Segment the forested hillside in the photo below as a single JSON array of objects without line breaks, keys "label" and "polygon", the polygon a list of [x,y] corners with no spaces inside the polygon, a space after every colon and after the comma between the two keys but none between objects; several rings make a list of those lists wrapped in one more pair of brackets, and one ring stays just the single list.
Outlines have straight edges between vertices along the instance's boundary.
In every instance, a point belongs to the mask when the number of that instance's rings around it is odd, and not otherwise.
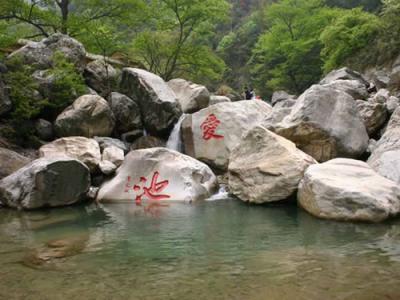
[{"label": "forested hillside", "polygon": [[82,1],[66,0],[3,0],[0,4],[0,47],[4,56],[14,46],[19,38],[38,40],[55,32],[68,34],[82,42],[88,51],[105,56],[113,56],[142,66],[168,80],[178,77],[183,77],[206,85],[214,90],[224,84],[240,91],[246,85],[252,85],[263,97],[269,97],[274,90],[283,89],[298,95],[328,71],[346,65],[361,71],[371,65],[386,63],[398,55],[400,36],[400,0],[394,0],[279,0],[156,0],[152,1],[136,0],[86,0]]}]

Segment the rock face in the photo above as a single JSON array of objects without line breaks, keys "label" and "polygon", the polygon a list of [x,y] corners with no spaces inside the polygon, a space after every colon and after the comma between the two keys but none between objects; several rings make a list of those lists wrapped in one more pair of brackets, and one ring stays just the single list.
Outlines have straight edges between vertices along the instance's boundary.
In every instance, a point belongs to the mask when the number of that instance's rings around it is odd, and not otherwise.
[{"label": "rock face", "polygon": [[381,175],[400,184],[400,106],[393,114],[390,120],[386,130],[384,134],[378,142],[372,154],[368,160],[368,164],[376,171]]},{"label": "rock face", "polygon": [[120,73],[110,64],[106,63],[102,60],[96,60],[89,63],[86,67],[84,71],[84,75],[86,82],[86,84],[97,92],[103,97],[107,97],[113,87],[117,85],[118,79]]},{"label": "rock face", "polygon": [[77,160],[65,157],[59,157],[57,158],[43,158],[36,160],[20,169],[16,172],[0,181],[0,199],[1,203],[12,208],[25,209],[36,209],[44,207],[53,207],[70,205],[85,199],[90,186],[90,176],[88,168],[83,164]]},{"label": "rock face", "polygon": [[121,88],[124,94],[138,102],[141,110],[142,120],[146,129],[151,135],[167,137],[182,113],[180,105],[175,94],[167,84],[158,76],[144,70],[133,68],[125,68],[123,70]]},{"label": "rock face", "polygon": [[11,174],[26,165],[31,162],[31,160],[11,150],[3,148],[0,147],[0,179],[5,177]]},{"label": "rock face", "polygon": [[363,84],[365,87],[369,87],[369,82],[359,73],[346,67],[344,67],[344,68],[336,70],[334,70],[329,73],[321,80],[320,84],[328,84],[334,82],[332,81],[341,80],[356,80]]},{"label": "rock face", "polygon": [[365,85],[361,82],[357,80],[336,80],[329,83],[325,84],[324,85],[324,86],[348,93],[351,96],[356,100],[359,99],[367,99],[369,95],[369,94]]},{"label": "rock face", "polygon": [[182,79],[173,79],[168,82],[168,86],[174,91],[181,106],[183,113],[193,113],[209,106],[210,98],[210,94],[206,87],[201,85],[195,84],[189,81]]},{"label": "rock face", "polygon": [[8,112],[12,108],[12,104],[8,94],[8,90],[5,84],[0,77],[0,116]]},{"label": "rock face", "polygon": [[113,131],[115,123],[115,118],[106,100],[99,96],[93,95],[85,95],[80,97],[69,107],[64,110],[57,118],[55,122],[55,130],[57,135],[61,137],[76,136],[92,137],[97,136],[109,136]]},{"label": "rock face", "polygon": [[93,173],[97,169],[98,165],[101,160],[101,156],[99,144],[95,140],[82,137],[69,137],[67,138],[61,138],[43,146],[39,149],[39,153],[40,157],[44,157],[49,158],[56,157],[60,155],[64,155],[78,160],[85,164]]},{"label": "rock face", "polygon": [[125,154],[126,153],[129,152],[129,146],[122,141],[121,140],[108,137],[94,137],[94,141],[95,139],[98,143],[102,152],[104,152],[102,151],[108,147],[113,146],[114,146],[123,150]]},{"label": "rock face", "polygon": [[356,103],[357,107],[364,122],[366,128],[369,135],[370,136],[374,135],[377,131],[383,127],[386,122],[388,118],[388,113],[385,105],[380,103],[372,103],[365,101],[361,100],[357,100]]},{"label": "rock face", "polygon": [[221,96],[211,95],[210,97],[209,106],[220,103],[227,102],[231,102],[231,99],[225,96]]},{"label": "rock face", "polygon": [[139,106],[135,101],[124,95],[116,92],[113,92],[110,96],[109,103],[116,120],[116,130],[121,133],[124,133],[135,130],[143,130],[140,110]]},{"label": "rock face", "polygon": [[386,219],[399,213],[400,209],[400,187],[393,182],[379,175],[365,163],[360,161],[348,159],[335,159],[323,164],[310,166],[305,173],[304,177],[299,186],[298,197],[298,201],[301,206],[311,214],[317,217],[345,221],[363,221],[378,222]]},{"label": "rock face", "polygon": [[214,105],[186,117],[182,123],[182,130],[185,153],[212,166],[222,170],[227,170],[231,151],[239,144],[244,133],[253,127],[262,123],[272,111],[271,106],[262,101],[241,101],[237,102],[223,103]]},{"label": "rock face", "polygon": [[177,152],[164,148],[149,149],[134,151],[130,152],[126,157],[121,167],[117,170],[116,175],[113,179],[102,185],[97,198],[98,201],[110,201],[115,202],[124,201],[140,203],[147,200],[154,201],[183,201],[188,202],[206,199],[213,193],[217,186],[217,179],[208,166],[192,158]]},{"label": "rock face", "polygon": [[396,109],[396,108],[400,106],[400,99],[394,96],[391,96],[386,103],[387,111],[388,109],[389,114],[392,114]]},{"label": "rock face", "polygon": [[53,63],[53,57],[56,52],[60,52],[64,54],[66,58],[76,66],[79,70],[83,71],[85,65],[86,51],[82,44],[76,40],[65,35],[59,34],[54,34],[51,36],[44,39],[40,42],[30,42],[23,47],[10,54],[8,58],[21,57],[24,63],[33,66],[37,69],[49,69]]},{"label": "rock face", "polygon": [[294,143],[269,131],[263,127],[258,126],[249,131],[242,141],[231,153],[229,167],[229,185],[230,191],[240,199],[247,202],[256,203],[263,203],[283,200],[295,193],[306,169],[309,165],[317,163],[312,157],[297,149]]},{"label": "rock face", "polygon": [[280,123],[275,126],[274,131],[280,135],[294,142],[299,148],[319,161],[325,161],[340,156],[354,158],[359,156],[364,153],[368,145],[368,135],[362,119],[357,109],[354,99],[346,93],[326,86],[314,85],[300,96],[296,103],[292,108],[291,113]]}]

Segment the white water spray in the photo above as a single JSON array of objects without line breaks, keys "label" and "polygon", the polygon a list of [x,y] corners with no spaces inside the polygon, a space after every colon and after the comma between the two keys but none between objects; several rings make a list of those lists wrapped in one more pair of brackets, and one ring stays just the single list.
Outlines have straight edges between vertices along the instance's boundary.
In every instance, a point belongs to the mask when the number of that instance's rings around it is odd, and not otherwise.
[{"label": "white water spray", "polygon": [[175,125],[170,135],[166,145],[167,148],[173,150],[180,152],[182,152],[183,148],[182,150],[181,130],[181,125],[183,121],[186,116],[186,114],[182,114],[182,115],[178,121]]}]

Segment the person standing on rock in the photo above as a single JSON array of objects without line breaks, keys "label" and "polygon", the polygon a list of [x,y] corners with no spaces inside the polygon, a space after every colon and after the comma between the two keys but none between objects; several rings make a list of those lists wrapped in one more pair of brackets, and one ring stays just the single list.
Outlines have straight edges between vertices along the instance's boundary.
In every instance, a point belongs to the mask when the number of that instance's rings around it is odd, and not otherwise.
[{"label": "person standing on rock", "polygon": [[251,92],[247,86],[245,88],[245,93],[244,91],[245,95],[245,99],[247,100],[251,100],[252,96]]}]

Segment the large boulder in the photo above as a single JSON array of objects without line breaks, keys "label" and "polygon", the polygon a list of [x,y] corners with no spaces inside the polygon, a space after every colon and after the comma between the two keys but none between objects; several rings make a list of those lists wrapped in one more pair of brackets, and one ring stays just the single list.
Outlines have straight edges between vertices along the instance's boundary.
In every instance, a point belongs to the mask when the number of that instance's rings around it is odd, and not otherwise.
[{"label": "large boulder", "polygon": [[57,33],[39,42],[30,41],[26,45],[12,53],[8,56],[8,60],[15,57],[21,58],[25,64],[30,65],[38,69],[49,69],[53,64],[54,55],[57,51],[63,53],[66,58],[77,67],[78,70],[83,71],[86,61],[86,51],[82,44],[76,40],[68,36]]},{"label": "large boulder", "polygon": [[133,142],[130,147],[131,150],[135,150],[152,148],[161,147],[165,147],[166,145],[166,141],[161,139],[157,137],[147,135],[145,136],[140,137]]},{"label": "large boulder", "polygon": [[115,126],[115,119],[109,105],[106,100],[99,96],[93,95],[84,95],[75,100],[73,104],[64,110],[57,118],[55,122],[55,129],[57,136],[61,137],[76,136],[92,137],[97,136],[110,136]]},{"label": "large boulder", "polygon": [[129,152],[129,145],[118,139],[107,137],[97,137],[97,136],[93,138],[95,139],[98,143],[102,152],[108,147],[113,146],[114,146],[123,150],[125,154],[128,152]]},{"label": "large boulder", "polygon": [[118,79],[121,73],[111,65],[107,63],[102,60],[95,60],[86,65],[84,72],[85,81],[87,85],[93,89],[103,97],[107,97],[113,88],[118,85]]},{"label": "large boulder", "polygon": [[102,160],[111,162],[118,167],[121,165],[124,160],[124,152],[123,150],[119,148],[114,146],[110,146],[110,147],[105,148],[102,154]]},{"label": "large boulder", "polygon": [[39,149],[39,153],[40,157],[44,157],[48,158],[57,157],[61,155],[67,156],[78,160],[85,164],[92,172],[96,171],[99,163],[101,160],[101,156],[99,144],[93,139],[89,139],[84,137],[69,137],[65,138],[61,138],[43,146]]},{"label": "large boulder", "polygon": [[163,79],[156,75],[141,69],[130,68],[123,69],[121,88],[124,94],[138,102],[141,110],[144,126],[149,134],[157,136],[167,137],[182,113],[181,107],[177,99],[175,94]]},{"label": "large boulder", "polygon": [[399,106],[393,114],[391,118],[384,134],[378,142],[374,150],[368,160],[368,164],[376,171],[381,175],[400,184],[400,108]]},{"label": "large boulder", "polygon": [[76,203],[85,199],[90,186],[90,176],[88,168],[82,163],[77,160],[66,157],[58,157],[56,158],[44,158],[38,159],[20,169],[11,175],[5,178],[0,181],[0,200],[2,204],[13,208],[22,209],[36,209],[44,207],[53,207],[69,205]]},{"label": "large boulder", "polygon": [[183,79],[173,79],[168,82],[169,87],[173,90],[176,95],[179,102],[184,113],[193,113],[209,106],[210,98],[210,94],[208,90],[205,86],[199,85]]},{"label": "large boulder", "polygon": [[325,161],[339,156],[354,158],[363,154],[367,148],[369,138],[365,126],[356,106],[354,99],[347,93],[331,88],[319,85],[314,85],[300,96],[296,103],[292,108],[291,113],[275,126],[274,131],[280,135],[294,142],[299,148],[319,161]]},{"label": "large boulder", "polygon": [[0,147],[0,179],[5,177],[11,174],[26,165],[31,162],[31,159],[21,155],[18,153],[8,149]]},{"label": "large boulder", "polygon": [[10,111],[12,107],[12,105],[11,101],[9,97],[8,89],[5,84],[2,80],[1,76],[0,79],[0,116]]},{"label": "large boulder", "polygon": [[373,136],[376,132],[384,126],[388,118],[388,113],[385,105],[380,103],[373,103],[366,101],[360,100],[356,100],[356,104],[360,114],[363,120],[369,136]]},{"label": "large boulder", "polygon": [[389,114],[392,114],[400,105],[400,100],[399,98],[394,96],[390,96],[386,103],[387,110]]},{"label": "large boulder", "polygon": [[295,96],[289,94],[285,91],[275,91],[272,96],[271,101],[272,106],[274,106],[280,102],[282,101],[293,100],[295,99]]},{"label": "large boulder", "polygon": [[141,118],[141,114],[139,105],[133,100],[126,96],[116,92],[112,92],[109,98],[109,103],[116,120],[116,130],[121,133],[124,133],[135,130],[143,131],[143,126]]},{"label": "large boulder", "polygon": [[390,92],[386,89],[380,89],[373,97],[372,99],[369,99],[370,102],[375,103],[379,103],[384,104],[389,100],[390,96]]},{"label": "large boulder", "polygon": [[52,140],[54,138],[54,134],[53,125],[52,123],[46,120],[42,119],[39,119],[35,121],[35,129],[37,134],[39,138],[43,140],[48,141]]},{"label": "large boulder", "polygon": [[324,86],[339,90],[347,93],[357,100],[358,99],[367,99],[369,95],[368,91],[365,85],[359,81],[357,80],[337,80],[326,84],[324,84]]},{"label": "large boulder", "polygon": [[395,183],[379,175],[364,162],[350,159],[335,159],[322,164],[310,166],[305,173],[303,180],[299,183],[298,200],[299,204],[308,212],[317,217],[345,221],[363,221],[378,222],[386,219],[399,213],[400,209],[400,187]]},{"label": "large boulder", "polygon": [[332,81],[341,80],[356,80],[363,84],[366,88],[369,86],[369,82],[359,73],[346,67],[336,70],[334,70],[327,74],[320,82],[320,84],[328,84],[334,82]]},{"label": "large boulder", "polygon": [[217,186],[217,180],[215,176],[208,166],[192,158],[175,151],[164,148],[149,149],[133,151],[129,153],[113,179],[102,185],[97,198],[98,201],[111,201],[115,202],[124,201],[135,201],[138,205],[142,201],[183,201],[188,202],[205,199],[212,195]]},{"label": "large boulder", "polygon": [[230,153],[240,142],[244,133],[255,126],[261,124],[268,116],[272,110],[271,106],[262,101],[246,101],[231,102],[216,104],[191,115],[187,115],[182,123],[182,134],[185,153],[214,167],[223,170],[227,170]]},{"label": "large boulder", "polygon": [[313,158],[296,148],[295,144],[288,140],[275,134],[261,126],[257,126],[246,134],[238,145],[231,153],[229,165],[229,187],[231,192],[243,201],[254,203],[262,203],[278,201],[286,199],[296,192],[299,183],[307,167],[317,162]]}]

